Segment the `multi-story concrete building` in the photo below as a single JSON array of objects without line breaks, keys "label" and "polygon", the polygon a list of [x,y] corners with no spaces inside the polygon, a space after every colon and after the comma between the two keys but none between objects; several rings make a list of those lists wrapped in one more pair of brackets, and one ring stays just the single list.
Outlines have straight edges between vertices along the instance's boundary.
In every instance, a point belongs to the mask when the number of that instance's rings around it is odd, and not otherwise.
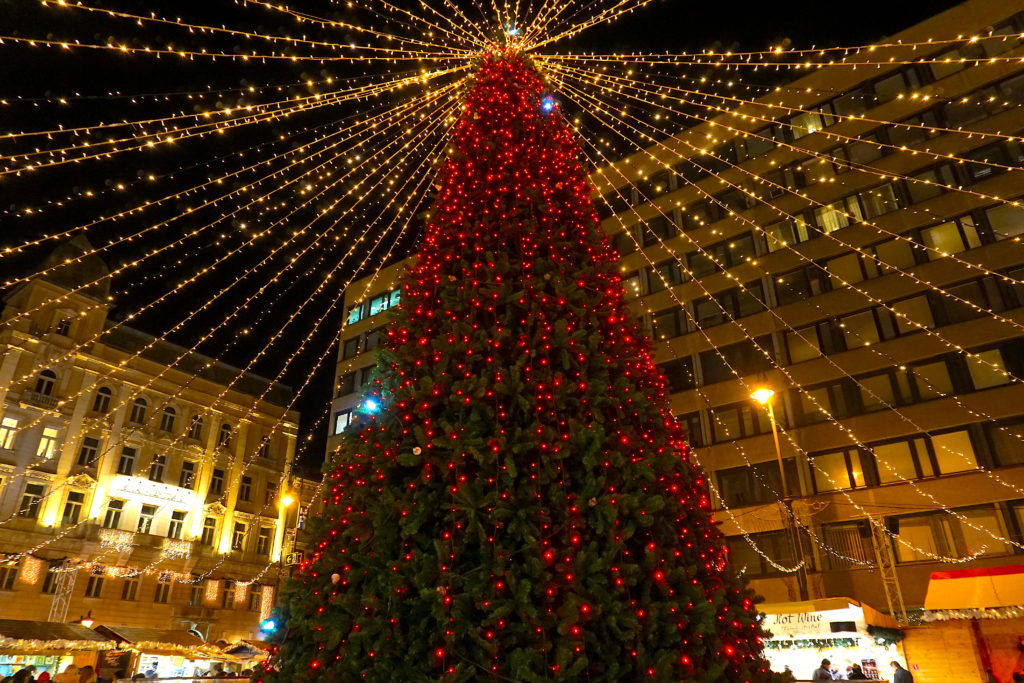
[{"label": "multi-story concrete building", "polygon": [[[971,0],[883,41],[913,43],[960,36],[994,37],[965,43],[883,47],[861,54],[872,66],[826,66],[810,71],[752,104],[706,98],[708,121],[592,173],[603,227],[620,250],[627,295],[656,341],[656,357],[671,385],[673,409],[687,426],[696,456],[708,472],[733,558],[770,602],[842,595],[895,611],[922,606],[931,572],[955,567],[984,568],[1012,564],[1024,527],[1024,387],[1013,377],[1024,377],[1024,247],[1024,211],[1004,203],[1024,193],[1016,167],[1024,160],[1024,69],[1024,1]],[[400,263],[353,285],[346,296],[349,317],[339,356],[332,437],[347,426],[381,329],[380,313],[395,302]],[[788,487],[783,488],[767,410],[749,397],[756,388],[770,388]],[[796,573],[784,505],[788,493],[798,525],[807,571]],[[993,137],[953,132],[960,128],[1001,135]]]},{"label": "multi-story concrete building", "polygon": [[296,441],[297,414],[289,409],[290,389],[143,333],[109,318],[107,268],[81,237],[57,248],[37,276],[7,294],[0,330],[0,560],[0,609],[6,618],[64,621],[88,614],[99,624],[195,630],[215,641],[258,637],[258,623],[273,605],[280,571],[275,563],[288,551],[301,505],[297,490],[312,490],[289,479]]}]

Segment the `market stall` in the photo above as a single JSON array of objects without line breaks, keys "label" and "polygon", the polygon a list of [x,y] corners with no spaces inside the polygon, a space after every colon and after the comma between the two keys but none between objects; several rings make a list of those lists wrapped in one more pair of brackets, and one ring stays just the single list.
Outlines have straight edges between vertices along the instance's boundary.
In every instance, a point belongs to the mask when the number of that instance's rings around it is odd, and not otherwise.
[{"label": "market stall", "polygon": [[91,665],[96,666],[102,653],[116,648],[116,641],[79,624],[0,619],[0,678],[10,675],[30,665],[35,666],[38,674],[46,671],[52,675],[62,670],[69,664],[80,666]]},{"label": "market stall", "polygon": [[849,666],[857,663],[870,680],[886,680],[890,672],[889,661],[904,659],[896,644],[902,636],[897,624],[892,618],[850,598],[827,598],[816,600],[759,605],[759,610],[765,614],[764,627],[773,635],[766,643],[765,653],[773,670],[781,672],[788,668],[798,680],[810,679],[813,671],[820,666],[822,659],[829,659],[843,675]]},{"label": "market stall", "polygon": [[155,672],[159,678],[191,677],[207,671],[217,664],[221,664],[227,671],[232,664],[237,669],[241,663],[240,659],[203,640],[195,634],[185,631],[111,625],[96,626],[96,631],[118,642],[120,647],[133,653],[129,666],[130,671],[140,673]]}]

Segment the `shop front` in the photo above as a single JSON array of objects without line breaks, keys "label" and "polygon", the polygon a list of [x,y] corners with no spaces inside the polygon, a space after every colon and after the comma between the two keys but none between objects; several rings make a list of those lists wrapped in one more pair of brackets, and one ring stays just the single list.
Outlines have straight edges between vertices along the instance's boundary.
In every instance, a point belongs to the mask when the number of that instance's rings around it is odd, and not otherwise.
[{"label": "shop front", "polygon": [[890,671],[889,662],[895,659],[903,661],[903,657],[896,643],[901,634],[894,620],[869,607],[849,598],[826,598],[812,601],[763,604],[758,607],[765,616],[763,626],[773,635],[766,643],[765,653],[774,671],[783,672],[788,669],[797,680],[809,680],[824,658],[830,660],[835,669],[845,676],[847,670],[855,664],[872,680],[887,680]]},{"label": "shop front", "polygon": [[194,633],[176,630],[167,630],[111,625],[96,626],[97,631],[117,641],[119,648],[132,652],[127,669],[120,667],[128,673],[156,674],[156,678],[181,678],[198,677],[212,670],[230,671],[239,666],[240,659],[224,652],[213,644],[207,643]]},{"label": "shop front", "polygon": [[47,671],[52,676],[70,664],[81,666],[89,665],[96,666],[105,652],[114,648],[117,643],[80,624],[72,624],[0,619],[0,678],[8,676],[28,666],[35,666],[37,675]]}]

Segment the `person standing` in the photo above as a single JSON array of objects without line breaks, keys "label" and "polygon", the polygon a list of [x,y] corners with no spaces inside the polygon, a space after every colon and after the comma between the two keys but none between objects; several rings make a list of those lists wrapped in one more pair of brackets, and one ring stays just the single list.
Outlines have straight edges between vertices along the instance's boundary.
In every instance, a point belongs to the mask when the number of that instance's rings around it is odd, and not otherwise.
[{"label": "person standing", "polygon": [[914,676],[907,670],[901,666],[898,662],[894,660],[890,663],[894,673],[893,674],[892,683],[914,683]]},{"label": "person standing", "polygon": [[860,664],[855,663],[851,665],[850,672],[848,676],[848,680],[868,680],[868,678],[863,672]]},{"label": "person standing", "polygon": [[36,667],[31,665],[24,668],[15,673],[12,679],[12,683],[32,683],[35,679],[34,675],[36,671]]},{"label": "person standing", "polygon": [[57,674],[53,679],[53,683],[79,683],[80,678],[79,675],[79,668],[73,664],[69,664],[62,673]]},{"label": "person standing", "polygon": [[97,683],[97,678],[93,667],[89,665],[79,668],[79,683]]},{"label": "person standing", "polygon": [[834,680],[830,667],[831,663],[829,659],[826,658],[821,661],[821,666],[817,669],[814,672],[811,679],[813,681],[829,681]]}]

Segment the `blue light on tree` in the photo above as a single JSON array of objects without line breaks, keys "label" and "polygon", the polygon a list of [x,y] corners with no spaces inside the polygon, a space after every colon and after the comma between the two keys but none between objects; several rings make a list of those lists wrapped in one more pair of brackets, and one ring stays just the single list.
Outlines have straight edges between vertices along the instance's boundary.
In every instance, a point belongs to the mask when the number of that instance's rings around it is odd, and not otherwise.
[{"label": "blue light on tree", "polygon": [[366,413],[375,413],[379,411],[380,407],[380,403],[377,399],[372,397],[367,397],[362,403],[360,407],[361,410]]},{"label": "blue light on tree", "polygon": [[541,110],[545,113],[550,113],[557,108],[557,102],[552,95],[545,95],[541,101]]},{"label": "blue light on tree", "polygon": [[506,34],[510,37],[514,37],[520,35],[520,28],[510,25],[506,25]]},{"label": "blue light on tree", "polygon": [[269,618],[260,622],[260,631],[268,634],[273,633],[277,630],[278,626],[276,620],[273,618]]}]

